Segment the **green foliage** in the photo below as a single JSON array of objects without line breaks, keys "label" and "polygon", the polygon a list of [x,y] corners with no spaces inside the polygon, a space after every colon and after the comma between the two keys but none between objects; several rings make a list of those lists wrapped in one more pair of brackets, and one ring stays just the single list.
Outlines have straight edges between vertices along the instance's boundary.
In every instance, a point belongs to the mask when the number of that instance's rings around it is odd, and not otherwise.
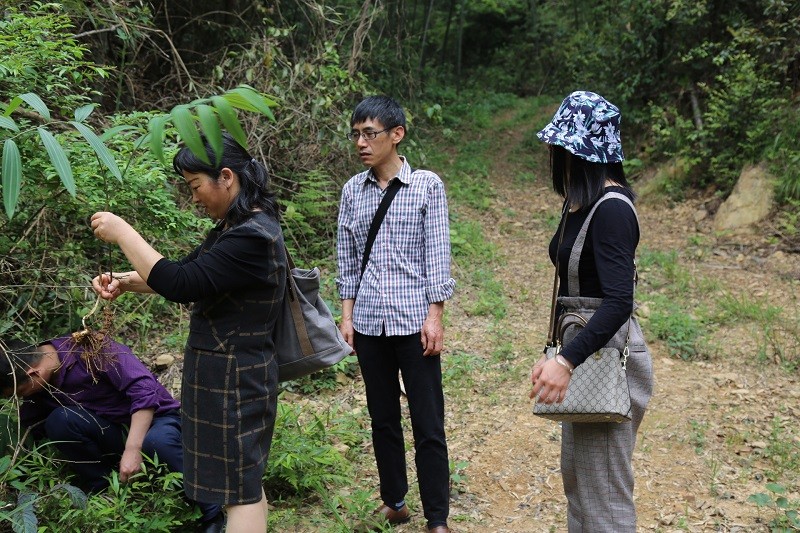
[{"label": "green foliage", "polygon": [[306,496],[313,493],[323,494],[329,486],[347,483],[351,478],[351,463],[342,450],[359,445],[366,435],[352,416],[331,409],[324,415],[304,412],[300,405],[279,401],[275,430],[275,435],[270,453],[270,459],[265,478],[265,483],[270,499],[292,496]]},{"label": "green foliage", "polygon": [[689,420],[690,431],[689,440],[693,446],[696,454],[701,455],[704,451],[706,444],[706,434],[709,424],[705,421],[692,420]]},{"label": "green foliage", "polygon": [[767,483],[765,486],[768,492],[754,493],[748,497],[747,501],[756,505],[760,511],[763,508],[773,509],[774,515],[769,523],[772,533],[781,533],[790,531],[800,529],[800,502],[796,501],[791,501],[785,496],[787,489],[783,485],[776,483]]},{"label": "green foliage", "polygon": [[696,154],[707,166],[704,170],[705,177],[699,184],[713,183],[725,191],[731,190],[744,164],[758,161],[778,133],[775,129],[778,119],[791,105],[788,99],[783,95],[779,82],[770,80],[755,59],[743,51],[725,60],[725,70],[717,77],[715,86],[709,88],[703,129],[698,136],[701,150]]},{"label": "green foliage", "polygon": [[4,6],[3,14],[0,18],[0,47],[3,51],[3,60],[0,66],[0,98],[29,92],[34,87],[43,94],[47,94],[58,107],[75,108],[99,93],[91,89],[94,80],[109,76],[109,70],[87,59],[90,51],[73,37],[74,27],[69,17],[57,3],[35,1],[27,3],[22,10],[8,4]]},{"label": "green foliage", "polygon": [[293,255],[309,257],[324,259],[332,258],[332,245],[335,241],[335,224],[331,223],[338,209],[340,191],[332,186],[336,182],[323,170],[312,170],[307,173],[292,196],[284,200],[282,204],[285,208],[282,221],[284,237]]},{"label": "green foliage", "polygon": [[0,501],[4,502],[0,515],[0,519],[12,522],[15,531],[87,532],[96,533],[110,531],[120,533],[137,530],[149,532],[171,532],[199,518],[199,510],[187,504],[183,496],[182,474],[168,472],[167,467],[156,458],[146,459],[141,471],[127,484],[120,484],[117,471],[112,473],[110,486],[106,491],[89,497],[80,489],[69,483],[69,473],[55,452],[52,443],[45,442],[28,448],[17,448],[13,454],[0,456]]},{"label": "green foliage", "polygon": [[[21,191],[22,177],[22,160],[15,139],[30,137],[36,132],[65,188],[72,197],[76,196],[76,186],[71,167],[65,151],[55,136],[43,127],[20,129],[10,116],[25,102],[51,127],[69,125],[75,128],[92,149],[98,161],[120,182],[123,178],[114,156],[99,136],[87,125],[77,120],[53,122],[46,104],[35,93],[25,93],[13,99],[4,109],[6,119],[0,126],[14,133],[4,141],[2,170],[3,196],[7,216],[9,220],[13,217]],[[240,86],[221,95],[207,99],[199,99],[187,105],[179,105],[172,109],[168,118],[156,117],[148,124],[156,130],[149,132],[151,152],[166,166],[161,135],[166,124],[171,123],[187,146],[201,159],[208,163],[208,157],[203,146],[201,133],[209,140],[216,154],[222,154],[221,128],[217,115],[228,125],[238,124],[235,114],[231,115],[233,108],[259,113],[274,118],[269,107],[277,105],[274,101],[247,86]],[[86,120],[92,111],[90,105],[75,109],[74,116]],[[247,143],[240,126],[236,138],[244,147]],[[147,137],[134,142],[134,148],[138,148]],[[220,107],[211,107],[205,103],[215,101]],[[195,123],[199,121],[200,131]]]},{"label": "green foliage", "polygon": [[456,461],[452,460],[449,463],[451,492],[454,490],[460,492],[465,492],[466,488],[466,483],[468,479],[468,476],[465,471],[469,466],[469,462],[465,460],[460,460]]},{"label": "green foliage", "polygon": [[717,302],[718,314],[716,319],[720,321],[738,322],[743,321],[753,321],[766,323],[768,324],[773,323],[780,318],[784,310],[780,307],[772,305],[768,303],[755,300],[745,295],[737,296],[726,292]]},{"label": "green foliage", "polygon": [[324,391],[331,391],[337,389],[357,375],[358,369],[358,361],[356,355],[351,355],[346,357],[339,362],[318,372],[300,378],[300,379],[284,384],[285,390],[294,391],[304,394],[312,394]]},{"label": "green foliage", "polygon": [[443,359],[442,366],[442,379],[445,387],[457,390],[470,390],[474,383],[474,375],[483,371],[486,367],[486,361],[478,355],[468,353],[460,351],[449,354]]},{"label": "green foliage", "polygon": [[483,233],[482,225],[478,222],[473,220],[467,220],[457,213],[451,213],[450,234],[452,253],[456,262],[465,267],[469,265],[491,260],[497,250],[491,243],[486,242]]},{"label": "green foliage", "polygon": [[699,345],[703,323],[697,318],[688,313],[677,304],[663,297],[653,297],[653,309],[648,321],[648,329],[657,338],[665,341],[670,354],[685,360],[691,360],[699,355]]},{"label": "green foliage", "polygon": [[796,439],[798,428],[796,422],[790,413],[784,412],[788,417],[777,415],[772,418],[770,430],[767,439],[767,446],[762,453],[769,462],[770,467],[764,471],[768,479],[776,480],[797,474],[800,470],[800,443]]},{"label": "green foliage", "polygon": [[[775,136],[773,144],[767,147],[765,156],[771,171],[778,179],[777,191],[779,200],[787,203],[787,209],[782,213],[785,218],[794,216],[795,220],[789,229],[793,228],[794,232],[800,231],[800,224],[797,224],[796,219],[800,204],[800,150],[797,145],[797,140],[800,136],[800,109],[787,101],[785,106],[778,110],[775,127],[780,132]],[[790,233],[790,237],[794,235]]]}]

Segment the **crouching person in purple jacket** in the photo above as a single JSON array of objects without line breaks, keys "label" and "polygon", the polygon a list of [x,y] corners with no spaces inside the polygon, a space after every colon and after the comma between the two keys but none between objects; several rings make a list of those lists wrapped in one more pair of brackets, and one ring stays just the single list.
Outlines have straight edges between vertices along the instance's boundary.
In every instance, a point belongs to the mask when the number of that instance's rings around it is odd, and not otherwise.
[{"label": "crouching person in purple jacket", "polygon": [[[118,470],[120,482],[126,482],[141,469],[144,455],[151,457],[155,456],[173,472],[183,472],[183,455],[181,441],[180,405],[129,348],[108,338],[93,339],[90,349],[67,335],[36,345],[31,345],[15,340],[0,343],[0,389],[5,398],[14,394],[23,399],[20,408],[20,421],[23,426],[31,428],[34,438],[47,438],[70,463],[81,487],[90,493],[104,490],[109,484],[108,477],[113,470]],[[199,530],[205,532],[223,531],[224,516],[220,506],[197,503],[203,513]]]}]

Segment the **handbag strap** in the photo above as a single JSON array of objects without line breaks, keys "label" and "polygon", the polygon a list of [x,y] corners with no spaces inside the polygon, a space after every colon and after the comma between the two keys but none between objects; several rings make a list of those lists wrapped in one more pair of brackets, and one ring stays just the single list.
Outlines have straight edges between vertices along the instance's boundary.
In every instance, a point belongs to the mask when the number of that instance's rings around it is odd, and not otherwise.
[{"label": "handbag strap", "polygon": [[399,178],[395,177],[391,182],[386,189],[383,197],[373,218],[368,232],[361,268],[361,275],[362,279],[367,266],[372,247],[378,232],[390,205],[402,184]]},{"label": "handbag strap", "polygon": [[566,225],[566,220],[569,212],[568,207],[569,203],[565,202],[562,212],[561,223],[561,228],[559,234],[558,244],[556,250],[555,271],[553,285],[551,307],[549,326],[549,331],[548,346],[553,347],[557,346],[558,339],[556,329],[556,323],[555,319],[557,302],[558,283],[559,279],[558,275],[559,265],[558,253],[561,246]]},{"label": "handbag strap", "polygon": [[298,296],[299,291],[292,273],[295,268],[295,264],[288,249],[284,243],[284,248],[287,261],[287,270],[286,291],[292,316],[292,319],[302,352],[304,357],[314,354],[314,350],[307,330],[302,310]]},{"label": "handbag strap", "polygon": [[[579,280],[579,266],[580,258],[585,242],[591,220],[598,206],[603,202],[609,199],[618,199],[627,203],[633,211],[639,225],[638,214],[631,200],[625,195],[615,192],[608,192],[601,197],[595,204],[590,211],[579,232],[571,251],[568,267],[568,292],[570,296],[578,296],[580,287]],[[625,344],[622,356],[624,369],[628,354],[629,346],[631,321],[633,316],[633,309],[628,322]],[[634,295],[638,279],[638,275],[635,262],[634,260],[634,272],[633,281]]]},{"label": "handbag strap", "polygon": [[611,199],[618,199],[627,203],[633,211],[639,225],[638,215],[634,206],[630,199],[625,195],[615,192],[608,192],[601,197],[594,205],[587,216],[577,236],[570,255],[568,269],[568,282],[567,287],[569,296],[580,296],[579,267],[580,258],[584,245],[590,223],[594,215],[596,210],[602,202]]}]

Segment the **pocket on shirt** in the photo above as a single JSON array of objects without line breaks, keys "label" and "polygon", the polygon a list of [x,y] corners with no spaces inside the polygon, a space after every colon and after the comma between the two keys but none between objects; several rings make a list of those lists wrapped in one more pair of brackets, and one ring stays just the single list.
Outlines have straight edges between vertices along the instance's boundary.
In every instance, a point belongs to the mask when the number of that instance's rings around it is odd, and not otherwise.
[{"label": "pocket on shirt", "polygon": [[394,244],[398,249],[405,250],[411,248],[414,252],[421,248],[423,241],[423,228],[421,222],[421,216],[417,213],[402,213],[391,215],[387,214],[387,221],[389,225],[391,238]]}]

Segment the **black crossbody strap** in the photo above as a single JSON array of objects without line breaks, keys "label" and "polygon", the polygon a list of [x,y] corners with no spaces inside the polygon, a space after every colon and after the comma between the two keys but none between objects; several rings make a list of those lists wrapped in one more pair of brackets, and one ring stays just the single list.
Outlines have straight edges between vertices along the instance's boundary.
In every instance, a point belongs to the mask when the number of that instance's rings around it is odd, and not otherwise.
[{"label": "black crossbody strap", "polygon": [[399,178],[395,177],[388,186],[370,225],[361,266],[361,277],[363,277],[375,239],[385,216],[391,203],[402,184]]}]

